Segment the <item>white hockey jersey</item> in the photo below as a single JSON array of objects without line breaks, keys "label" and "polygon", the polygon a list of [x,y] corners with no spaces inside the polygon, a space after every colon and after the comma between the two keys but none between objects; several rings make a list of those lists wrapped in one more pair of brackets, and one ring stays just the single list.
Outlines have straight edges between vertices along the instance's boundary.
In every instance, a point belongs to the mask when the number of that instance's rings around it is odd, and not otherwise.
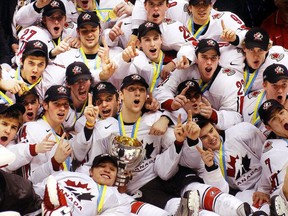
[{"label": "white hockey jersey", "polygon": [[[40,119],[34,122],[27,122],[21,127],[19,131],[18,142],[27,143],[40,143],[47,135],[47,134],[53,132],[49,139],[56,141],[58,143],[60,139],[60,135],[56,134],[49,124],[43,119]],[[51,159],[54,155],[57,148],[57,143],[50,151],[45,153],[41,153],[34,157],[28,167],[26,167],[25,173],[31,181],[35,184],[42,181],[47,177],[54,172],[52,165]],[[86,140],[84,133],[84,129],[74,137],[69,136],[66,140],[72,145],[74,141],[75,143],[78,139],[81,140],[85,140],[85,144],[90,142]],[[67,170],[70,170],[71,163],[71,159],[69,156],[65,163]]]},{"label": "white hockey jersey", "polygon": [[288,147],[287,143],[288,143],[287,139],[283,139],[279,138],[280,139],[270,139],[265,142],[263,146],[261,160],[262,170],[262,174],[258,189],[261,192],[268,194],[272,197],[274,195],[279,195],[281,189],[283,184],[286,171],[288,163],[287,159]]},{"label": "white hockey jersey", "polygon": [[[171,128],[162,136],[156,136],[148,134],[152,124],[158,120],[162,114],[160,111],[155,113],[145,113],[141,118],[137,138],[143,145],[146,152],[143,162],[133,170],[133,179],[127,184],[127,190],[129,193],[133,193],[153,179],[158,176],[165,180],[173,176],[178,170],[178,163],[180,159],[180,154],[177,153],[174,145],[175,137]],[[88,164],[91,164],[95,156],[100,154],[109,152],[109,148],[111,147],[111,139],[115,133],[115,135],[120,135],[117,119],[111,117],[99,122],[95,125],[92,137],[92,146],[88,143],[84,145],[73,144],[73,150],[76,158],[81,161],[88,155]],[[127,136],[130,136],[133,129],[133,125],[124,125]]]},{"label": "white hockey jersey", "polygon": [[[209,87],[204,91],[202,91],[203,94],[208,100],[217,113],[218,119],[217,128],[223,130],[224,130],[242,121],[242,117],[240,113],[241,108],[242,104],[241,100],[244,96],[243,85],[243,79],[241,74],[234,70],[221,68],[219,67],[214,73],[218,73],[214,80],[210,83],[210,87]],[[195,64],[184,70],[175,70],[169,78],[160,86],[153,91],[154,96],[161,104],[166,101],[175,97],[177,92],[177,88],[180,83],[184,81],[189,79],[193,79],[199,82],[200,76],[197,65]],[[177,119],[177,116],[174,117]]]},{"label": "white hockey jersey", "polygon": [[[131,208],[130,204],[126,198],[118,192],[116,187],[111,187],[109,186],[104,190],[103,186],[96,183],[92,178],[87,175],[75,172],[70,172],[63,171],[52,174],[58,183],[60,189],[63,193],[67,201],[67,205],[71,208],[72,216],[77,216],[81,215],[86,216],[102,215],[109,216],[117,216],[130,215]],[[34,186],[35,192],[43,198],[47,179],[44,180],[44,181]],[[96,208],[100,207],[100,200],[102,197],[104,198],[103,203],[102,210],[100,211]]]}]

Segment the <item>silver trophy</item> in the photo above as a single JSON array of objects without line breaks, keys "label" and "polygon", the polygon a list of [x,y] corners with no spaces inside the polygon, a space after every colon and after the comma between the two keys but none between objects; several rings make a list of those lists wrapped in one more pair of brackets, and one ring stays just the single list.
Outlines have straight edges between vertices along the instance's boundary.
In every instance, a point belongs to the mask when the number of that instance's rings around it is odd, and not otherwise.
[{"label": "silver trophy", "polygon": [[128,182],[132,179],[131,171],[135,169],[143,160],[145,155],[145,150],[144,148],[143,150],[142,143],[137,140],[137,139],[124,136],[114,136],[112,139],[110,149],[110,154],[118,158],[118,168],[117,177],[115,185],[119,187],[118,188],[119,192],[126,192],[126,186]]}]

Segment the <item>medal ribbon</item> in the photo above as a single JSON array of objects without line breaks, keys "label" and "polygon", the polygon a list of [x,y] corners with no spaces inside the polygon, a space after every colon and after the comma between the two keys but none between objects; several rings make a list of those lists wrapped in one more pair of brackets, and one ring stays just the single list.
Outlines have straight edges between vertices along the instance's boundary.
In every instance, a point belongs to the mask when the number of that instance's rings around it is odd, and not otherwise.
[{"label": "medal ribbon", "polygon": [[160,76],[159,76],[162,69],[163,64],[164,56],[162,51],[160,51],[160,58],[159,58],[160,60],[158,64],[157,64],[154,62],[152,62],[153,66],[153,79],[151,85],[150,83],[150,87],[149,91],[152,92],[159,82]]},{"label": "medal ribbon", "polygon": [[53,39],[52,38],[52,42],[55,48],[58,44],[59,46],[59,44],[61,41],[60,36],[57,41],[57,44],[55,43]]},{"label": "medal ribbon", "polygon": [[98,189],[99,193],[99,195],[97,201],[97,214],[100,214],[102,210],[104,204],[104,200],[106,193],[107,189],[107,185],[99,185],[97,184]]},{"label": "medal ribbon", "polygon": [[250,91],[257,76],[259,71],[259,69],[255,70],[253,71],[255,72],[250,73],[248,66],[247,65],[244,71],[244,76],[245,84],[244,91],[246,96]]},{"label": "medal ribbon", "polygon": [[256,126],[260,121],[260,116],[259,118],[258,110],[260,106],[261,105],[264,98],[266,94],[266,93],[267,92],[263,91],[258,95],[257,100],[257,101],[254,108],[254,112],[252,118],[252,124]]},{"label": "medal ribbon", "polygon": [[[62,163],[63,167],[63,170],[66,171],[70,171],[70,156],[68,156],[66,160],[64,160],[66,161]],[[53,134],[58,145],[60,142],[60,141],[54,129],[51,127],[52,134]],[[42,119],[49,124],[45,116],[43,116]]]},{"label": "medal ribbon", "polygon": [[207,28],[210,21],[210,18],[206,21],[204,25],[202,25],[194,34],[195,29],[194,27],[194,23],[192,18],[191,17],[188,21],[188,29],[193,35],[197,40],[201,35]]},{"label": "medal ribbon", "polygon": [[[126,136],[126,133],[123,120],[122,116],[122,112],[120,112],[118,117],[118,121],[119,131],[121,136]],[[141,119],[141,117],[139,117],[137,121],[134,123],[133,128],[131,134],[131,138],[137,138],[137,135]]]},{"label": "medal ribbon", "polygon": [[[91,67],[90,69],[89,64],[85,54],[82,48],[78,49],[80,50],[80,53],[81,57],[88,68],[91,70]],[[101,60],[98,56],[98,54],[95,59],[94,70],[98,69],[100,68]]]},{"label": "medal ribbon", "polygon": [[226,165],[225,152],[225,148],[223,140],[221,139],[219,154],[219,161],[220,159],[219,163],[222,175],[223,175],[226,181],[227,181],[227,174]]},{"label": "medal ribbon", "polygon": [[212,84],[211,80],[203,85],[203,83],[202,79],[199,79],[198,83],[201,90],[202,95],[206,90],[207,92],[207,90],[210,86]]}]

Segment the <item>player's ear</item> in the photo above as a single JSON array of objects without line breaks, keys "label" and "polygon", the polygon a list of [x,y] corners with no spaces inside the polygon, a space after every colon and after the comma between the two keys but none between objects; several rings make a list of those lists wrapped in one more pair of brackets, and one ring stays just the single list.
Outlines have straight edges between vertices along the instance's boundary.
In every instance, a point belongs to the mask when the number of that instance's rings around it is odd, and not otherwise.
[{"label": "player's ear", "polygon": [[139,39],[137,39],[135,43],[136,47],[140,49],[141,49],[141,43]]},{"label": "player's ear", "polygon": [[265,128],[270,131],[272,131],[272,129],[269,125],[265,125]]}]

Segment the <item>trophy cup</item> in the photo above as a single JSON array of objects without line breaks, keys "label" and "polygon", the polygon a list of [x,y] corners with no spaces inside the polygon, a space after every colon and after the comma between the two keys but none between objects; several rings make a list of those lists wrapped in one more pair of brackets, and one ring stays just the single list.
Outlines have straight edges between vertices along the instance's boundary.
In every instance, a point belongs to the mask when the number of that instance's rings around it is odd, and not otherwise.
[{"label": "trophy cup", "polygon": [[110,154],[118,158],[118,168],[117,177],[115,185],[118,186],[118,189],[120,193],[122,193],[126,192],[126,186],[128,182],[132,179],[131,171],[135,169],[143,160],[145,155],[145,149],[143,149],[142,144],[142,143],[137,140],[137,139],[124,136],[114,136],[112,139],[110,147]]}]

